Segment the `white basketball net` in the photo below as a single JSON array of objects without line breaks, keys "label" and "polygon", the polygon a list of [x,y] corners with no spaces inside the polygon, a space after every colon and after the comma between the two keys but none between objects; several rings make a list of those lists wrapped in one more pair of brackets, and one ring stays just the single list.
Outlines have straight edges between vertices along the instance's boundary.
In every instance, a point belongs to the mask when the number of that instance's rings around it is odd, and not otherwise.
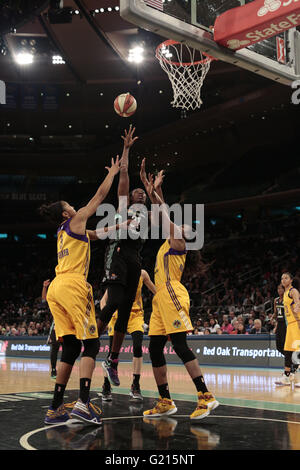
[{"label": "white basketball net", "polygon": [[201,89],[205,78],[210,68],[210,64],[213,59],[190,47],[185,44],[173,41],[166,41],[157,47],[156,52],[156,57],[159,61],[162,68],[167,74],[172,85],[174,98],[171,103],[173,107],[180,108],[187,110],[194,110],[201,107],[202,103],[201,96]]}]

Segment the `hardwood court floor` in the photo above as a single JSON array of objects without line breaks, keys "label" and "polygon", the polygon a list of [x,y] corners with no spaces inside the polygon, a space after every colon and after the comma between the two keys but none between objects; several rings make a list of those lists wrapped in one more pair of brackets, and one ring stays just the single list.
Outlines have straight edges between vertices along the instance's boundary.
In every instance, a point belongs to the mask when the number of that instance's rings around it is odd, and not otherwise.
[{"label": "hardwood court floor", "polygon": [[[193,423],[188,417],[195,407],[195,392],[193,384],[183,366],[172,365],[168,366],[170,391],[178,409],[177,414],[162,420],[145,420],[142,415],[143,411],[152,406],[157,394],[150,364],[144,364],[142,373],[141,384],[144,400],[141,405],[130,402],[129,396],[132,374],[130,363],[120,363],[119,370],[121,386],[113,388],[113,403],[103,403],[99,395],[103,381],[103,373],[101,365],[97,360],[91,395],[92,399],[103,411],[103,429],[80,426],[71,430],[65,426],[45,427],[43,421],[45,413],[51,401],[54,382],[50,377],[50,363],[47,359],[11,358],[0,358],[0,418],[2,423],[0,431],[0,449],[38,449],[42,450],[81,449],[105,450],[110,449],[174,449],[221,450],[225,449],[252,450],[300,450],[300,388],[290,387],[275,387],[274,381],[282,371],[277,369],[257,369],[217,367],[206,366],[202,369],[207,386],[216,396],[220,405],[209,417]],[[66,393],[66,401],[77,400],[79,366],[76,362]],[[25,414],[26,420],[18,419]]]}]

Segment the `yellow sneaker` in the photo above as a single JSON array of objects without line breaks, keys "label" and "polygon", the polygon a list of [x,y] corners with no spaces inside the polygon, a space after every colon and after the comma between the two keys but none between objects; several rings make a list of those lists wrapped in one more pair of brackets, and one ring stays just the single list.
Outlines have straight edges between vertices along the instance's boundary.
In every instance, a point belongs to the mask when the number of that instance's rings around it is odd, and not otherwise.
[{"label": "yellow sneaker", "polygon": [[207,417],[210,413],[210,409],[203,393],[198,393],[198,401],[196,409],[194,411],[190,416],[191,419],[201,419]]},{"label": "yellow sneaker", "polygon": [[159,397],[158,401],[154,404],[154,408],[149,410],[144,411],[143,415],[149,418],[162,416],[171,415],[177,412],[177,409],[174,402],[170,399],[164,398]]},{"label": "yellow sneaker", "polygon": [[205,392],[204,395],[204,399],[210,411],[211,411],[218,407],[219,405],[219,403],[212,394],[211,392]]}]

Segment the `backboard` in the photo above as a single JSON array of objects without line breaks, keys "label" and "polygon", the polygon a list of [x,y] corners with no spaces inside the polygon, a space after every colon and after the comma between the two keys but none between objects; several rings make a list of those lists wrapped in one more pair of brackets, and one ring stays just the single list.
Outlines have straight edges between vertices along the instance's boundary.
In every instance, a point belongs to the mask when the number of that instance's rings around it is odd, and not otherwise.
[{"label": "backboard", "polygon": [[222,61],[230,63],[283,84],[290,86],[293,81],[300,79],[300,34],[296,28],[289,29],[277,35],[252,45],[236,51],[218,45],[214,40],[211,28],[214,24],[217,17],[228,10],[245,4],[254,0],[120,0],[120,14],[126,20],[168,39],[173,39],[187,44]]}]

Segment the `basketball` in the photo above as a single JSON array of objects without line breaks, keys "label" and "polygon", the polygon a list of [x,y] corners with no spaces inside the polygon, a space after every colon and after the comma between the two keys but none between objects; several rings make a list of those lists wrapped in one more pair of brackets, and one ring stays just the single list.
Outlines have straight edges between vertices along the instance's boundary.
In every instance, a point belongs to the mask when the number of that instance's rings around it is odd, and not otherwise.
[{"label": "basketball", "polygon": [[137,108],[137,103],[134,97],[129,93],[123,93],[125,94],[121,94],[115,99],[114,104],[114,108],[117,114],[121,116],[122,117],[128,117],[132,116],[135,112]]}]

